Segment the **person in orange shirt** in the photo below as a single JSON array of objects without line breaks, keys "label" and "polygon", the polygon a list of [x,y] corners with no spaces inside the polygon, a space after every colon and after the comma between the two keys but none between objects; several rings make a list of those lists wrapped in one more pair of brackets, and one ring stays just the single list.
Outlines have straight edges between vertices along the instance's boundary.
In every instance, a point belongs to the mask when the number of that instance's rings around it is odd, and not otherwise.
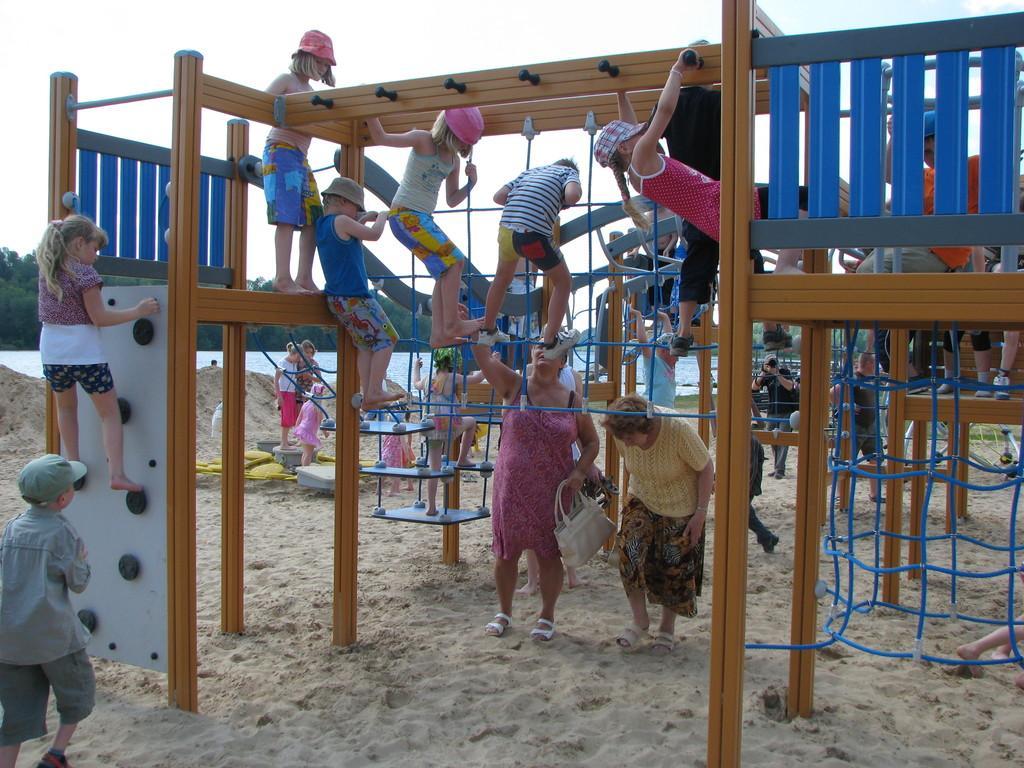
[{"label": "person in orange shirt", "polygon": [[[975,271],[983,271],[984,262],[980,250],[967,246],[934,247],[914,246],[902,248],[902,272],[907,273],[960,271],[973,259]],[[935,166],[935,130],[936,112],[930,110],[924,114],[924,142],[923,215],[934,214]],[[984,331],[976,333],[972,332],[970,337],[980,381],[988,384],[991,380],[991,341],[988,333]],[[967,214],[978,213],[978,201],[980,156],[974,155],[967,159]],[[875,259],[882,259],[882,272],[893,272],[893,249],[877,249],[858,266],[858,274],[875,272]],[[948,331],[944,339],[944,362],[947,378],[956,377],[956,370],[953,355],[954,341]],[[888,371],[888,332],[880,334],[879,359],[884,370]],[[891,181],[891,138],[887,148],[887,181]],[[952,384],[945,383],[939,389],[940,394],[954,391]],[[977,390],[976,395],[983,397],[992,397],[992,390]],[[956,344],[961,339],[963,331],[957,333]],[[891,136],[891,120],[888,128]]]}]

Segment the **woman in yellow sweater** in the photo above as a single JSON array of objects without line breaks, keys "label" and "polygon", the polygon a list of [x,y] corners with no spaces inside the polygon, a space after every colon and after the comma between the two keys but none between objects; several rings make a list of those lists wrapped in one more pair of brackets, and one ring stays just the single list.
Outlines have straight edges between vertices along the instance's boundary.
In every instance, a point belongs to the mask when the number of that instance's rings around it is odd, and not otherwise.
[{"label": "woman in yellow sweater", "polygon": [[602,421],[617,443],[631,477],[629,494],[622,512],[620,529],[616,539],[620,574],[632,613],[632,620],[616,640],[625,649],[636,648],[650,624],[647,603],[662,605],[661,623],[651,642],[651,652],[664,655],[673,651],[676,615],[696,616],[696,596],[700,594],[703,575],[704,525],[714,481],[714,468],[711,457],[696,431],[681,418],[668,416],[669,410],[656,407],[648,418],[648,401],[634,393],[613,401],[608,410],[626,413],[610,414]]}]

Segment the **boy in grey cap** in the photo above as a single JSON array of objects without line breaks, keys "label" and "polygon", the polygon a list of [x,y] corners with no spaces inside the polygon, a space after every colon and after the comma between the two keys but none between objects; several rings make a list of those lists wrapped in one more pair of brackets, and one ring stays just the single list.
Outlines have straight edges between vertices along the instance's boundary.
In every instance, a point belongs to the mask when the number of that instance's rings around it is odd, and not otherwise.
[{"label": "boy in grey cap", "polygon": [[91,575],[84,542],[62,512],[75,497],[74,483],[86,474],[86,465],[50,453],[27,464],[18,476],[19,491],[31,508],[8,523],[0,537],[0,708],[0,768],[14,768],[22,742],[46,735],[47,700],[52,687],[61,721],[52,746],[37,765],[44,768],[69,766],[64,752],[78,723],[93,711],[96,680],[85,648],[90,636],[72,608],[68,591],[83,592]]}]

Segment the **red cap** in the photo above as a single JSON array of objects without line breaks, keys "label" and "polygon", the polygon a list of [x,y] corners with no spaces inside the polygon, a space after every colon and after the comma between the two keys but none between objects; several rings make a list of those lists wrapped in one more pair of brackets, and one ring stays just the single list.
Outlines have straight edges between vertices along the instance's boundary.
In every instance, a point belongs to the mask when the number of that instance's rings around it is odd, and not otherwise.
[{"label": "red cap", "polygon": [[304,51],[327,61],[334,67],[336,63],[331,39],[325,34],[317,30],[310,30],[303,34],[297,51]]}]

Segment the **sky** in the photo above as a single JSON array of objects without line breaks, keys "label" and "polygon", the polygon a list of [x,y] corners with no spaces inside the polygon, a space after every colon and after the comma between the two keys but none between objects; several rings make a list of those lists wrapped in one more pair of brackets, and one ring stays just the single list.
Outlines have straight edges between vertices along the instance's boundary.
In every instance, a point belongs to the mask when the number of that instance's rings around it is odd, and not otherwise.
[{"label": "sky", "polygon": [[[338,65],[334,74],[339,87],[534,63],[684,46],[694,39],[721,40],[720,3],[688,0],[642,0],[634,14],[603,0],[592,2],[518,0],[514,3],[483,1],[449,6],[393,0],[379,10],[351,3],[289,5],[256,0],[243,4],[187,0],[151,6],[120,0],[98,0],[85,4],[55,0],[39,5],[3,0],[0,4],[0,74],[7,105],[0,126],[1,145],[7,148],[0,192],[0,244],[24,254],[34,249],[46,222],[49,80],[52,73],[65,70],[77,75],[80,102],[172,87],[174,53],[185,48],[201,52],[205,73],[260,89],[285,70],[302,32],[315,27],[332,36]],[[825,3],[808,0],[765,0],[762,7],[785,33],[794,34],[956,18],[1024,10],[1024,0],[860,0],[855,3]],[[78,127],[168,147],[171,133],[170,98],[138,104],[82,111]],[[485,137],[474,153],[480,176],[474,205],[489,204],[491,194],[525,168],[526,142],[522,137]],[[248,277],[273,275],[272,228],[266,224],[261,190],[250,190]],[[565,155],[575,156],[586,178],[588,138],[582,130],[539,135],[533,142],[533,165],[544,164]],[[496,214],[473,214],[474,263],[491,272],[496,260]],[[202,153],[223,158],[226,116],[204,111]],[[410,255],[386,232],[380,243],[370,246],[393,270],[408,273]],[[370,147],[366,154],[399,178],[406,159],[406,150]],[[593,200],[610,201],[617,197],[610,173],[595,167]],[[314,169],[331,164],[335,146],[314,139],[309,158]],[[440,219],[453,238],[463,247],[467,235],[464,216]],[[250,152],[260,154],[267,127],[254,123],[250,129]],[[586,267],[590,257],[582,247],[568,257],[574,272]],[[766,151],[756,157],[756,179],[767,181]],[[332,172],[317,174],[322,188],[331,180]]]}]

